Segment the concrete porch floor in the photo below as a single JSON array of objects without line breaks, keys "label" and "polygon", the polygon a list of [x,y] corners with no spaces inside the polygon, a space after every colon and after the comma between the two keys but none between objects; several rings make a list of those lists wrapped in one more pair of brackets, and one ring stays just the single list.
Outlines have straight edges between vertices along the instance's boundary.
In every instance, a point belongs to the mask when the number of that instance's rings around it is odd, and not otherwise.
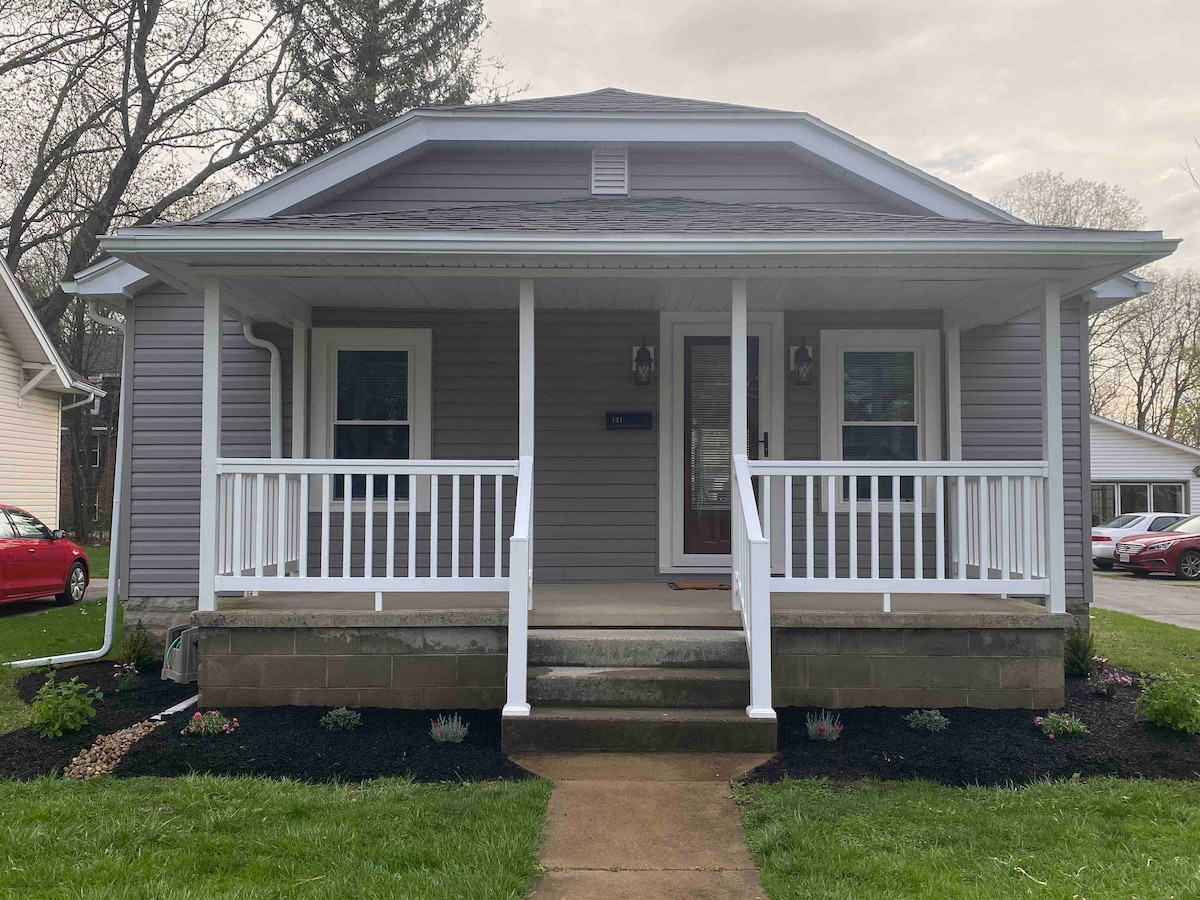
[{"label": "concrete porch floor", "polygon": [[[729,590],[673,590],[665,583],[535,584],[531,627],[740,627],[740,615],[732,609]],[[876,593],[775,593],[772,604],[773,625],[817,624],[826,619],[886,617],[897,624],[902,619],[926,619],[948,616],[1021,617],[1046,615],[1040,598],[1021,599],[962,594],[892,594],[892,613],[882,613],[882,596]],[[382,613],[374,613],[374,594],[282,592],[219,599],[219,612],[358,614],[394,618],[398,614],[454,614],[462,625],[474,618],[495,621],[507,612],[508,596],[501,592],[459,593],[384,593]]]}]

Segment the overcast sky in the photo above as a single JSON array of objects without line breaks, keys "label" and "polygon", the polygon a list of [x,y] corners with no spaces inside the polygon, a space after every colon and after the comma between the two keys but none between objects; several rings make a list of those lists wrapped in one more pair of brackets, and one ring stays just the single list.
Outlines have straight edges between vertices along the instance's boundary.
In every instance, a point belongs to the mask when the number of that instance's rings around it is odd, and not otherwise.
[{"label": "overcast sky", "polygon": [[1121,185],[1143,203],[1151,228],[1185,240],[1171,264],[1200,267],[1200,195],[1181,165],[1187,156],[1200,168],[1200,1],[1188,0],[725,0],[484,0],[493,27],[484,50],[506,61],[508,80],[529,86],[524,97],[579,92],[610,86],[639,91],[805,111],[987,200],[1020,174],[1044,168]]}]

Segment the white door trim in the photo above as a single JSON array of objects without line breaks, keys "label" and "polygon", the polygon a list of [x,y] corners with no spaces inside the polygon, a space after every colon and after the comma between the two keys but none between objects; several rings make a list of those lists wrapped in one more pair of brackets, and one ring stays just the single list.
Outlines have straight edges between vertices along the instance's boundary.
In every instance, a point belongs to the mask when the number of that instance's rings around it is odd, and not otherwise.
[{"label": "white door trim", "polygon": [[[682,342],[684,334],[729,336],[731,329],[731,313],[660,312],[658,373],[659,377],[659,482],[658,501],[659,571],[663,573],[728,573],[731,562],[729,555],[687,554],[682,553],[682,467],[676,463],[682,458],[682,430],[678,425],[683,413],[682,376]],[[780,313],[752,313],[748,315],[749,334],[760,339],[760,408],[765,429],[771,435],[771,458],[784,458],[785,399],[784,395],[785,355],[784,314]],[[771,504],[774,511],[783,510],[780,502]]]}]

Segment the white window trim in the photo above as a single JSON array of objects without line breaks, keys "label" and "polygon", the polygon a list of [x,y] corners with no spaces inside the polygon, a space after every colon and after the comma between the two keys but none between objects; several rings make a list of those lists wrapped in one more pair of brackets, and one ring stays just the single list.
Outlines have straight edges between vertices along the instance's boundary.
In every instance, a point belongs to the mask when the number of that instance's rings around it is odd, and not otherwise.
[{"label": "white window trim", "polygon": [[[409,390],[410,460],[432,459],[432,331],[428,329],[374,328],[313,328],[311,358],[310,459],[330,459],[333,451],[334,394],[332,388],[336,372],[335,355],[338,350],[406,350],[410,355]],[[429,493],[426,479],[418,479],[417,506],[419,512],[429,512]],[[319,490],[310,490],[310,510],[320,510],[321,498]],[[409,500],[396,500],[396,509],[407,511]],[[352,500],[352,509],[365,509],[365,500]],[[386,508],[386,499],[375,499],[372,508]]]},{"label": "white window trim", "polygon": [[1095,479],[1091,483],[1092,487],[1110,485],[1114,486],[1114,496],[1115,516],[1127,514],[1120,509],[1121,504],[1120,489],[1122,485],[1145,485],[1148,489],[1147,507],[1153,507],[1153,489],[1157,486],[1165,486],[1178,487],[1182,489],[1182,511],[1148,510],[1131,510],[1130,513],[1148,513],[1152,515],[1189,515],[1190,503],[1189,490],[1190,482],[1167,479],[1115,478],[1104,477]]},{"label": "white window trim", "polygon": [[[818,353],[819,381],[819,424],[821,460],[842,460],[841,436],[842,400],[842,356],[844,352],[858,350],[895,350],[916,352],[916,419],[918,430],[918,459],[937,460],[942,456],[941,389],[941,330],[907,329],[872,330],[820,330]],[[841,510],[848,508],[848,502],[841,500],[839,490],[837,508]],[[891,508],[892,501],[880,499],[880,508]],[[901,508],[912,508],[912,501],[901,501]],[[927,491],[925,507],[931,511],[930,499]],[[869,501],[858,501],[859,506],[869,505]]]}]

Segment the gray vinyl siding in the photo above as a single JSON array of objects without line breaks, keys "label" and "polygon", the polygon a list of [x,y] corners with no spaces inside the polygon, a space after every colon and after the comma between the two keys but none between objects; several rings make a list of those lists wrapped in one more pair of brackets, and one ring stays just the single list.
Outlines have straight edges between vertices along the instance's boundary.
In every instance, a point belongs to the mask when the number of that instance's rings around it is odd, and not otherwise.
[{"label": "gray vinyl siding", "polygon": [[[963,456],[969,460],[1018,460],[1042,458],[1042,379],[1040,318],[1035,314],[1010,323],[963,331],[961,339]],[[1072,612],[1085,608],[1090,567],[1090,495],[1085,508],[1087,462],[1082,430],[1088,404],[1081,355],[1085,347],[1086,318],[1078,301],[1069,301],[1062,306],[1062,356],[1065,500],[1066,588],[1068,607]]]},{"label": "gray vinyl siding", "polygon": [[[431,151],[313,211],[328,212],[382,211],[433,205],[456,205],[579,198],[590,196],[590,150],[476,150],[441,148]],[[630,196],[637,198],[674,197],[721,202],[755,202],[778,203],[815,208],[889,212],[907,211],[781,149],[731,150],[634,149],[630,151]]]},{"label": "gray vinyl siding", "polygon": [[[129,597],[195,596],[198,590],[202,336],[202,310],[199,300],[164,290],[138,295],[134,320],[132,418],[130,437],[130,468]],[[247,345],[238,322],[226,321],[224,328],[222,431],[222,454],[246,457],[269,455],[269,357],[267,352]],[[278,339],[283,351],[285,400],[290,396],[290,331],[262,327],[258,334]],[[285,447],[290,443],[285,417]]]}]

